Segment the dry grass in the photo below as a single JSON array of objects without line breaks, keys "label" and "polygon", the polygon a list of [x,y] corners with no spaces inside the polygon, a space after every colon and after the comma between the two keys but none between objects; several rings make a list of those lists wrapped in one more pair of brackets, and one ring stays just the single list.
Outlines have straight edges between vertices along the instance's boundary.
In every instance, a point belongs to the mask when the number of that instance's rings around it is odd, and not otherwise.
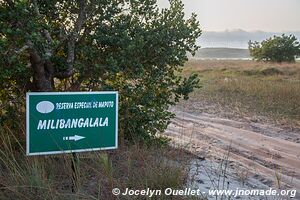
[{"label": "dry grass", "polygon": [[254,117],[260,116],[269,118],[279,123],[287,124],[300,125],[300,62],[290,64],[286,63],[279,64],[275,63],[266,63],[250,61],[229,61],[207,60],[192,60],[186,64],[183,73],[185,76],[194,72],[199,74],[201,80],[202,88],[194,92],[191,99],[192,103],[202,102],[206,102],[206,105],[217,105],[223,108],[229,112],[236,112],[235,116],[240,115]]},{"label": "dry grass", "polygon": [[[118,150],[101,152],[85,153],[78,154],[78,159],[75,164],[77,174],[75,177],[71,166],[75,161],[71,154],[52,156],[44,156],[26,157],[23,147],[25,146],[22,140],[23,133],[16,135],[17,131],[12,131],[7,127],[0,127],[0,199],[25,199],[23,200],[41,199],[118,199],[112,195],[111,190],[116,187],[123,191],[127,188],[138,189],[147,189],[184,188],[187,177],[187,169],[189,161],[191,157],[188,153],[169,147],[149,147],[138,145],[122,145]],[[120,196],[119,199],[143,199],[147,197]],[[174,197],[168,197],[160,196],[152,199],[174,199]]]}]

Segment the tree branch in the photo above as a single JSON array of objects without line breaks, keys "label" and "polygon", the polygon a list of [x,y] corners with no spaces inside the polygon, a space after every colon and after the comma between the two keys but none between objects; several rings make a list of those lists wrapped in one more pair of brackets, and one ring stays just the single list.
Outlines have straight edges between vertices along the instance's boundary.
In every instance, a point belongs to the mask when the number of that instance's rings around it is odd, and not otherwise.
[{"label": "tree branch", "polygon": [[79,13],[74,25],[74,29],[72,30],[68,39],[68,43],[67,46],[68,50],[67,55],[67,70],[56,75],[63,78],[70,77],[74,72],[73,73],[73,68],[75,57],[75,46],[76,42],[78,39],[80,31],[87,18],[87,12],[86,7],[87,9],[87,4],[85,0],[79,0]]},{"label": "tree branch", "polygon": [[15,51],[16,54],[20,54],[30,48],[31,47],[27,44],[26,43],[23,47],[18,50]]},{"label": "tree branch", "polygon": [[[49,44],[52,44],[53,41],[49,32],[47,29],[43,29],[43,34]],[[36,0],[33,0],[34,9],[37,16],[39,17],[41,16],[40,13],[38,5]]]},{"label": "tree branch", "polygon": [[6,1],[11,8],[15,7],[14,6],[14,2],[11,0],[6,0]]}]

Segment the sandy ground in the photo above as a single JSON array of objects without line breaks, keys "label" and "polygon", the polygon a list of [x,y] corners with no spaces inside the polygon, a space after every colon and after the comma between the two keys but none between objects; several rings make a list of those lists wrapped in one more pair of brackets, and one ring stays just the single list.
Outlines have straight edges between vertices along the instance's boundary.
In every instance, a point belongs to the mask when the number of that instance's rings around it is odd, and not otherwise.
[{"label": "sandy ground", "polygon": [[[213,162],[224,166],[224,159],[228,165],[228,174],[234,174],[235,180],[239,180],[244,184],[245,182],[252,183],[251,187],[260,189],[265,186],[269,187],[285,189],[297,189],[299,196],[300,188],[300,133],[297,131],[289,131],[271,124],[256,122],[246,119],[236,120],[219,117],[215,114],[184,112],[177,107],[172,110],[177,116],[169,126],[165,134],[177,145],[183,146],[198,156],[204,162]],[[203,182],[201,179],[197,181]]]}]

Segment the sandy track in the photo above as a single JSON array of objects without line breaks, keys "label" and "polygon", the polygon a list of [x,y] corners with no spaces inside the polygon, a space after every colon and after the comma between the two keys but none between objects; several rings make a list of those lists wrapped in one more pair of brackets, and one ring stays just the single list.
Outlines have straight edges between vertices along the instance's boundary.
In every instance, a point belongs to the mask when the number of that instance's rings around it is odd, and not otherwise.
[{"label": "sandy track", "polygon": [[206,114],[195,114],[174,110],[176,117],[170,125],[165,134],[178,144],[185,145],[192,151],[201,156],[207,157],[211,156],[220,158],[229,152],[229,159],[248,169],[254,175],[258,175],[263,176],[269,180],[269,186],[278,187],[278,183],[283,187],[295,188],[300,191],[300,133],[294,132],[289,132],[281,128],[266,124],[255,123],[250,121],[238,121],[216,117],[217,116]]}]

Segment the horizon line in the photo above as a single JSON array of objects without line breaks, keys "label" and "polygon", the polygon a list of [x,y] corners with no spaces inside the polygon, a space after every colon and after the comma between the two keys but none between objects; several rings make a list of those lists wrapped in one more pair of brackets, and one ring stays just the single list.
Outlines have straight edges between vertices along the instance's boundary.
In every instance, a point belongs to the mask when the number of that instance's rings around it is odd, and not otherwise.
[{"label": "horizon line", "polygon": [[300,32],[300,30],[288,30],[276,31],[260,30],[253,30],[237,29],[233,29],[217,30],[208,30],[202,29],[202,32],[242,32],[255,33],[259,32],[270,33],[279,33],[294,32]]}]

